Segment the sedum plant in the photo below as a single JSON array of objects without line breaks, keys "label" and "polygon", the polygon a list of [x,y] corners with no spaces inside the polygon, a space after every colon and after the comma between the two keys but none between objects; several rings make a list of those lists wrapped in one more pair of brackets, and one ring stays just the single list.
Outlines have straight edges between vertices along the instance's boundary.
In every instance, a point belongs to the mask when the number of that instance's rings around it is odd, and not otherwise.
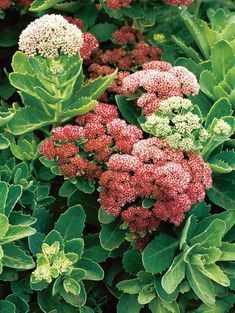
[{"label": "sedum plant", "polygon": [[18,91],[21,97],[24,107],[17,110],[13,118],[8,124],[9,131],[15,135],[19,135],[37,129],[41,129],[52,124],[57,125],[62,123],[72,118],[77,115],[86,113],[92,109],[96,104],[96,100],[106,89],[115,77],[116,72],[107,77],[102,77],[88,83],[84,83],[84,77],[82,67],[82,60],[79,54],[79,51],[83,43],[83,38],[80,29],[71,24],[60,15],[50,14],[52,15],[45,15],[31,23],[21,34],[19,42],[19,47],[21,51],[16,52],[13,57],[12,64],[13,72],[9,76],[10,82]]},{"label": "sedum plant", "polygon": [[36,230],[30,226],[35,223],[36,219],[29,216],[25,215],[18,211],[11,214],[9,218],[4,214],[0,213],[0,224],[1,228],[0,239],[0,274],[4,276],[4,272],[10,269],[19,270],[28,270],[34,268],[35,264],[32,258],[25,249],[21,248],[19,244],[19,240],[30,236],[34,234]]},{"label": "sedum plant", "polygon": [[[30,242],[30,248],[32,253],[36,254],[37,260],[37,268],[32,272],[30,280],[30,285],[33,290],[40,291],[38,297],[39,304],[44,313],[56,308],[55,304],[59,299],[63,299],[61,305],[67,307],[68,311],[71,307],[83,307],[87,298],[86,290],[83,281],[97,281],[102,280],[104,275],[103,270],[96,262],[83,256],[84,248],[84,241],[82,237],[85,219],[85,214],[83,209],[79,204],[69,208],[66,212],[61,215],[55,225],[53,230],[46,235],[41,242],[42,237],[34,237]],[[51,302],[44,298],[45,294],[50,299],[51,297]]]},{"label": "sedum plant", "polygon": [[[141,254],[135,250],[130,250],[125,253],[122,262],[127,275],[126,279],[121,281],[117,284],[117,288],[122,292],[119,296],[118,312],[124,312],[124,307],[128,312],[140,312],[145,305],[148,305],[151,312],[178,312],[205,312],[219,308],[218,312],[228,312],[233,307],[235,299],[232,294],[234,283],[234,273],[230,270],[233,265],[233,255],[235,251],[234,243],[230,243],[230,234],[233,229],[235,212],[231,211],[213,215],[208,214],[210,209],[205,203],[201,202],[194,207],[192,213],[185,223],[179,235],[178,239],[168,235],[161,233],[144,249],[141,261]],[[193,306],[189,305],[191,298],[196,300]]]},{"label": "sedum plant", "polygon": [[234,110],[235,106],[233,72],[234,74],[234,64],[235,60],[234,51],[234,12],[226,13],[222,8],[216,11],[210,10],[208,15],[209,17],[209,23],[190,15],[187,11],[182,12],[181,16],[196,45],[197,49],[187,46],[179,39],[173,36],[174,41],[183,51],[186,57],[182,57],[177,60],[175,64],[185,66],[200,78],[200,83],[201,89],[212,102],[218,100],[222,97],[226,97],[231,103]]}]

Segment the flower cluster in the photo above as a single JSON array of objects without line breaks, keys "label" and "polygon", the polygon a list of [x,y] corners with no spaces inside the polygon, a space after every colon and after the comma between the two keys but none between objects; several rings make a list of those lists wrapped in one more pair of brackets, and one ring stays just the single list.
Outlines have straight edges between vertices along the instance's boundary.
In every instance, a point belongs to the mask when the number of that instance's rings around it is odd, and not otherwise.
[{"label": "flower cluster", "polygon": [[162,0],[166,3],[172,5],[180,5],[187,6],[193,3],[194,0]]},{"label": "flower cluster", "polygon": [[50,159],[54,159],[60,168],[61,175],[71,178],[78,176],[83,176],[92,181],[100,177],[102,170],[102,164],[107,161],[109,157],[115,150],[124,153],[130,153],[134,145],[142,136],[142,131],[134,125],[128,125],[125,121],[118,118],[118,112],[116,106],[103,103],[100,103],[93,111],[81,116],[77,117],[76,121],[77,125],[68,125],[53,129],[52,138],[44,141],[40,148],[40,153]]},{"label": "flower cluster", "polygon": [[60,250],[60,244],[59,242],[55,242],[50,247],[48,244],[44,243],[42,245],[42,253],[37,254],[37,266],[36,270],[32,272],[32,278],[31,278],[34,283],[40,282],[40,281],[44,280],[48,283],[52,282],[53,278],[57,278],[60,275],[67,272],[72,269],[74,261],[70,260],[68,256],[66,256],[64,252]]},{"label": "flower cluster", "polygon": [[183,151],[197,150],[201,147],[200,142],[205,142],[208,136],[207,131],[203,128],[201,120],[199,116],[191,112],[194,106],[190,100],[179,97],[172,97],[162,101],[161,100],[159,109],[153,114],[147,117],[145,123],[141,125],[143,129],[147,132],[154,135],[154,136],[166,139],[170,146],[174,149],[185,150]]},{"label": "flower cluster", "polygon": [[[141,94],[137,99],[136,104],[143,109],[143,113],[146,115],[151,115],[160,105],[160,101],[167,99],[174,96],[180,96],[180,97],[192,95],[196,95],[199,91],[199,85],[195,76],[185,68],[181,66],[177,66],[173,67],[170,63],[162,61],[151,61],[143,64],[143,70],[138,71],[128,76],[123,79],[123,94],[127,96],[137,93]],[[143,89],[146,91],[143,93]]]},{"label": "flower cluster", "polygon": [[232,129],[230,125],[225,121],[221,118],[221,119],[216,120],[216,122],[214,126],[213,131],[216,135],[223,136],[228,136],[232,131]]},{"label": "flower cluster", "polygon": [[[89,60],[93,52],[98,49],[99,45],[98,41],[94,35],[93,35],[89,32],[83,32],[82,34],[83,42],[82,46],[80,50],[80,54],[83,60]],[[70,23],[76,25],[81,31],[83,28],[83,22],[81,19],[77,18],[73,18],[68,16],[64,16],[65,19]]]},{"label": "flower cluster", "polygon": [[118,10],[122,8],[122,7],[126,7],[130,5],[132,2],[132,0],[105,0],[105,2],[107,6],[108,7],[113,10]]},{"label": "flower cluster", "polygon": [[[210,188],[212,183],[211,170],[208,164],[204,162],[202,158],[194,152],[185,152],[171,149],[166,141],[158,138],[148,138],[150,139],[141,140],[134,144],[131,154],[115,154],[110,157],[107,165],[108,169],[102,173],[99,182],[101,186],[100,197],[100,202],[101,206],[107,213],[117,216],[121,213],[123,219],[133,233],[145,233],[156,229],[161,221],[169,221],[178,227],[184,219],[185,214],[193,204],[204,199],[205,195],[205,189]],[[145,198],[153,202],[149,209],[144,208],[142,202]]]},{"label": "flower cluster", "polygon": [[0,0],[0,9],[4,9],[2,10],[8,9],[11,5],[11,1],[9,0]]},{"label": "flower cluster", "polygon": [[27,7],[28,8],[31,4],[33,1],[34,0],[18,0],[17,3],[18,6],[21,7]]},{"label": "flower cluster", "polygon": [[162,50],[156,47],[152,46],[145,42],[143,37],[140,32],[127,25],[121,28],[113,33],[112,37],[115,43],[122,47],[115,48],[111,50],[107,49],[104,51],[101,49],[97,50],[93,55],[90,65],[88,69],[90,78],[94,79],[100,76],[106,75],[112,73],[118,66],[119,70],[119,73],[117,78],[112,85],[108,89],[109,92],[113,92],[118,94],[122,93],[122,82],[125,77],[129,75],[132,70],[137,68],[141,66],[142,64],[151,60],[159,60]]},{"label": "flower cluster", "polygon": [[26,28],[21,34],[19,40],[19,49],[23,51],[27,56],[31,57],[35,57],[36,55],[40,55],[47,58],[52,59],[58,56],[60,52],[67,55],[69,57],[79,53],[83,43],[82,33],[77,26],[70,24],[63,16],[54,14],[47,14],[37,19],[29,24]]}]

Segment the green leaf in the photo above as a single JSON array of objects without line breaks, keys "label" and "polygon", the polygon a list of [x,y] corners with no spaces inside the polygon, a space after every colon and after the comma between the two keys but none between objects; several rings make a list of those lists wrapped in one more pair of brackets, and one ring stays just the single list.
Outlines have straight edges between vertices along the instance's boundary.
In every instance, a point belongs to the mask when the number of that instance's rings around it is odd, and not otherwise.
[{"label": "green leaf", "polygon": [[116,31],[117,27],[115,24],[105,23],[99,23],[95,25],[89,31],[96,37],[99,42],[104,42],[110,40],[111,37],[113,32]]},{"label": "green leaf", "polygon": [[4,237],[7,232],[9,227],[9,223],[8,218],[4,215],[0,213],[0,238],[4,238]]},{"label": "green leaf", "polygon": [[114,222],[107,224],[102,224],[102,228],[100,234],[100,241],[103,248],[107,250],[111,251],[117,248],[124,242],[125,236],[125,232],[121,229],[120,228],[120,224],[115,221]]},{"label": "green leaf", "polygon": [[12,134],[17,135],[19,135],[41,128],[50,124],[53,124],[54,120],[54,112],[50,111],[49,114],[45,114],[47,113],[39,106],[38,107],[34,107],[34,114],[32,114],[32,108],[30,107],[21,108],[20,110],[16,112],[14,118],[8,123],[8,127]]},{"label": "green leaf", "polygon": [[86,295],[86,291],[82,282],[79,283],[80,287],[80,291],[79,295],[75,295],[71,293],[67,293],[65,290],[61,290],[60,294],[64,299],[65,301],[73,306],[78,307],[80,307],[84,305],[86,301],[87,296]]},{"label": "green leaf", "polygon": [[155,298],[156,299],[153,299],[149,305],[149,307],[152,313],[180,313],[180,310],[178,304],[176,302],[168,303],[164,302],[159,299]]},{"label": "green leaf", "polygon": [[66,241],[64,249],[65,253],[67,253],[71,252],[76,253],[80,259],[83,253],[84,247],[84,242],[82,238],[75,238],[77,239],[72,239],[68,241]]},{"label": "green leaf", "polygon": [[114,215],[106,213],[106,211],[104,209],[100,208],[98,212],[98,218],[100,223],[104,224],[108,224],[114,221],[117,218]]},{"label": "green leaf", "polygon": [[185,25],[190,33],[204,57],[207,59],[209,58],[210,47],[208,42],[204,28],[202,24],[200,21],[190,14],[187,10],[183,10],[181,14],[181,16],[185,24]]},{"label": "green leaf", "polygon": [[41,292],[38,292],[38,296],[37,298],[40,309],[45,313],[49,313],[47,312],[54,313],[77,313],[77,309],[74,307],[63,301],[58,301],[58,298],[53,296],[52,297],[52,293],[50,289],[46,289]]},{"label": "green leaf", "polygon": [[198,270],[197,266],[194,266],[189,263],[186,270],[186,275],[189,282],[193,290],[198,297],[206,304],[210,305],[214,305],[215,303],[215,295],[213,285],[210,280],[206,276],[202,275],[200,271]]},{"label": "green leaf", "polygon": [[14,28],[7,26],[3,27],[2,27],[0,31],[0,47],[7,48],[16,46],[17,44],[20,33],[20,30],[16,27]]},{"label": "green leaf", "polygon": [[214,104],[211,108],[207,116],[206,121],[205,127],[209,127],[214,119],[214,118],[218,118],[218,119],[222,117],[229,116],[232,114],[232,108],[231,104],[228,100],[227,98],[222,98],[220,99],[214,103]]},{"label": "green leaf", "polygon": [[6,202],[5,211],[5,213],[8,217],[14,208],[16,204],[19,200],[22,194],[22,186],[18,185],[10,185],[8,189],[8,194]]},{"label": "green leaf", "polygon": [[34,234],[35,234],[36,230],[35,229],[28,226],[20,225],[10,225],[7,232],[4,237],[5,238],[0,239],[0,243],[1,245],[4,244],[9,243],[13,241],[19,240],[23,238],[28,237]]},{"label": "green leaf", "polygon": [[119,300],[117,307],[117,313],[139,313],[142,307],[143,307],[142,305],[138,303],[137,298],[137,296],[133,295],[122,294]]},{"label": "green leaf", "polygon": [[15,306],[20,313],[25,313],[29,312],[29,306],[26,301],[25,301],[21,298],[13,294],[12,294],[8,296],[7,297],[5,300],[10,302],[15,305]]},{"label": "green leaf", "polygon": [[100,97],[104,92],[111,84],[113,82],[117,75],[117,70],[111,74],[105,77],[98,77],[97,79],[93,80],[90,82],[81,87],[76,95],[77,98],[83,97],[87,97],[92,99],[96,99]]},{"label": "green leaf", "polygon": [[177,36],[172,35],[171,37],[173,41],[180,49],[184,51],[184,52],[187,57],[192,59],[196,62],[200,63],[202,60],[199,54],[191,47],[190,47],[184,43],[184,41],[179,38],[175,37]]},{"label": "green leaf", "polygon": [[116,95],[115,98],[116,102],[121,113],[124,118],[128,123],[133,124],[139,126],[139,124],[138,117],[140,116],[140,112],[139,112],[137,107],[131,102],[126,100],[126,97],[120,95]]},{"label": "green leaf", "polygon": [[213,73],[207,70],[206,70],[201,73],[199,83],[200,81],[200,87],[203,92],[209,97],[214,100],[215,99],[214,92],[214,87],[217,83],[215,77]]},{"label": "green leaf", "polygon": [[212,161],[212,159],[208,160],[208,164],[209,163],[211,168],[214,173],[219,173],[223,174],[226,173],[230,173],[232,170],[232,168],[226,163],[222,160],[219,160],[214,158]]},{"label": "green leaf", "polygon": [[235,61],[235,56],[233,50],[233,49],[229,44],[229,43],[223,40],[221,40],[215,44],[211,49],[211,58],[213,71],[217,80],[221,82],[224,78],[229,69],[234,67]]},{"label": "green leaf", "polygon": [[63,248],[63,240],[61,236],[60,232],[56,231],[57,230],[52,230],[45,238],[43,241],[43,243],[48,243],[46,244],[51,245],[57,241],[60,243],[60,250],[64,249]]},{"label": "green leaf", "polygon": [[90,259],[98,263],[105,261],[107,259],[109,252],[102,247],[100,243],[99,236],[99,234],[90,234],[84,237],[85,245],[85,249],[83,255],[84,258]]},{"label": "green leaf", "polygon": [[185,276],[186,264],[183,259],[183,253],[181,253],[174,258],[173,262],[166,273],[164,275],[162,278],[162,286],[167,293],[169,294],[173,293],[184,278]]},{"label": "green leaf", "polygon": [[119,282],[116,286],[119,290],[125,292],[123,293],[134,294],[139,294],[142,290],[143,286],[144,285],[140,283],[138,278],[133,279],[127,280],[126,280]]},{"label": "green leaf", "polygon": [[228,278],[220,268],[220,267],[215,264],[210,264],[208,265],[202,266],[198,266],[198,270],[204,275],[208,277],[210,279],[223,286],[228,287],[230,284],[230,282]]},{"label": "green leaf", "polygon": [[72,272],[68,275],[68,276],[76,281],[82,281],[84,279],[85,275],[85,271],[83,269],[73,268]]},{"label": "green leaf", "polygon": [[81,288],[78,282],[75,280],[71,278],[66,278],[63,282],[63,284],[64,288],[67,293],[71,293],[75,295],[79,295],[79,294],[81,290]]},{"label": "green leaf", "polygon": [[224,221],[217,219],[213,221],[212,222],[204,232],[194,237],[190,240],[190,244],[193,245],[197,243],[204,247],[220,247],[221,245],[221,241],[226,231],[226,225]]},{"label": "green leaf", "polygon": [[85,214],[83,209],[79,204],[68,209],[65,213],[61,214],[60,218],[58,220],[55,225],[55,230],[59,232],[64,240],[68,240],[81,237],[83,232],[85,220]]},{"label": "green leaf", "polygon": [[163,271],[168,268],[172,261],[173,257],[178,245],[178,240],[174,238],[164,234],[159,234],[161,235],[156,236],[154,240],[144,249],[142,256],[143,264],[147,272],[149,272],[153,274],[161,273]]},{"label": "green leaf", "polygon": [[233,179],[234,173],[234,172],[231,173],[222,175],[214,177],[212,187],[207,192],[207,194],[210,200],[217,205],[223,208],[228,210],[233,209],[235,209],[235,194],[234,190],[235,186],[235,180]]},{"label": "green leaf", "polygon": [[235,223],[235,210],[229,210],[231,211],[226,211],[218,214],[214,214],[203,219],[199,224],[195,233],[195,235],[197,235],[203,232],[209,227],[213,220],[217,219],[221,219],[225,223],[226,227],[226,233],[231,229]]},{"label": "green leaf", "polygon": [[104,272],[102,268],[95,262],[89,259],[83,258],[77,262],[77,266],[85,271],[85,275],[84,279],[87,280],[91,280],[98,281],[103,279],[104,277]]},{"label": "green leaf", "polygon": [[26,252],[19,247],[14,244],[15,243],[11,243],[3,246],[4,256],[2,260],[3,265],[7,267],[23,270],[25,270],[32,269],[35,265],[34,261],[33,260],[30,256],[26,254]]},{"label": "green leaf", "polygon": [[235,243],[233,243],[223,242],[220,248],[220,250],[222,253],[219,259],[219,261],[234,261],[235,259]]},{"label": "green leaf", "polygon": [[29,11],[34,12],[39,12],[50,8],[57,4],[61,3],[62,2],[64,1],[62,0],[34,0],[31,4],[30,9],[29,7]]},{"label": "green leaf", "polygon": [[3,313],[14,313],[18,312],[16,310],[16,306],[12,303],[8,301],[4,300],[5,301],[1,300],[0,301],[0,312]]},{"label": "green leaf", "polygon": [[171,303],[176,300],[179,292],[178,289],[175,289],[174,292],[170,293],[170,294],[166,292],[163,288],[162,283],[161,285],[161,280],[159,276],[155,276],[154,281],[154,286],[157,293],[157,294],[162,301],[169,303]]},{"label": "green leaf", "polygon": [[122,263],[123,261],[123,266],[125,270],[127,273],[135,275],[140,271],[144,270],[142,263],[142,259],[141,254],[138,250],[132,249],[134,250],[129,250],[124,253]]},{"label": "green leaf", "polygon": [[64,181],[64,182],[60,188],[59,191],[59,196],[64,197],[69,197],[76,189],[75,185],[70,182],[70,180],[66,180],[68,181]]},{"label": "green leaf", "polygon": [[1,196],[0,201],[0,213],[6,214],[5,213],[5,209],[8,193],[8,187],[6,183],[7,182],[4,182],[0,181],[0,192]]},{"label": "green leaf", "polygon": [[181,251],[183,247],[184,248],[187,243],[194,233],[194,232],[197,227],[197,220],[195,216],[193,215],[191,215],[187,220],[182,231],[180,238],[180,244],[179,246]]},{"label": "green leaf", "polygon": [[220,300],[215,302],[215,305],[211,306],[212,305],[207,305],[203,303],[199,308],[194,311],[194,313],[216,313],[227,312],[227,304],[224,302]]}]

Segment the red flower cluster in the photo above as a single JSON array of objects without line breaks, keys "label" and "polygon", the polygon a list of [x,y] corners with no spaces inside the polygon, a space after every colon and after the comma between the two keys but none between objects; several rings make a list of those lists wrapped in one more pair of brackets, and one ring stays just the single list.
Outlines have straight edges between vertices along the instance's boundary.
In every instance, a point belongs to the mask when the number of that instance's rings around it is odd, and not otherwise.
[{"label": "red flower cluster", "polygon": [[102,49],[97,50],[93,55],[92,62],[88,69],[90,78],[94,79],[100,76],[106,75],[112,73],[118,66],[119,70],[119,73],[117,78],[109,88],[108,91],[113,92],[119,94],[122,92],[122,82],[123,78],[129,75],[131,70],[142,65],[142,64],[151,60],[159,60],[162,50],[156,47],[151,46],[145,42],[143,37],[139,31],[134,29],[129,26],[124,26],[113,33],[112,38],[118,45],[122,45],[124,47],[115,48],[112,50],[107,50],[103,51]]},{"label": "red flower cluster", "polygon": [[162,0],[166,3],[172,5],[182,5],[187,6],[191,4],[191,2],[192,4],[194,0]]},{"label": "red flower cluster", "polygon": [[122,8],[122,7],[126,7],[133,2],[131,1],[133,0],[105,0],[105,2],[107,6],[108,7],[113,10],[118,10]]},{"label": "red flower cluster", "polygon": [[[200,156],[193,152],[186,153],[182,151],[172,150],[169,146],[166,141],[156,138],[150,138],[145,140],[141,140],[134,144],[131,154],[114,154],[109,158],[107,171],[103,172],[99,182],[102,187],[100,194],[100,202],[101,206],[108,213],[117,216],[121,213],[123,219],[133,233],[145,233],[156,229],[160,221],[169,221],[177,226],[183,221],[185,214],[193,204],[204,199],[205,195],[205,189],[210,188],[212,183],[211,170],[208,164],[204,162]],[[152,209],[144,209],[141,205],[142,199],[152,199],[154,203]]]},{"label": "red flower cluster", "polygon": [[[84,32],[83,35],[83,45],[81,49],[80,50],[80,54],[83,60],[89,60],[93,52],[99,48],[99,44],[98,41],[95,36],[88,32]],[[64,16],[65,19],[70,23],[75,25],[80,29],[82,30],[83,28],[83,22],[81,19],[77,18],[73,18],[68,16]]]},{"label": "red flower cluster", "polygon": [[100,103],[93,111],[81,116],[77,117],[76,121],[77,125],[68,125],[56,128],[53,131],[51,139],[45,140],[40,148],[40,153],[50,159],[54,159],[60,167],[61,174],[70,178],[74,178],[77,176],[84,176],[90,180],[98,179],[101,174],[102,166],[103,162],[108,160],[109,156],[115,151],[119,151],[124,153],[128,153],[132,150],[133,146],[142,136],[142,131],[135,126],[131,125],[127,125],[125,121],[118,118],[118,112],[115,106],[103,103]]},{"label": "red flower cluster", "polygon": [[0,9],[8,9],[11,5],[11,1],[9,0],[0,0]]},{"label": "red flower cluster", "polygon": [[143,109],[143,113],[146,115],[151,115],[155,110],[159,108],[161,100],[166,99],[173,96],[179,96],[183,97],[185,95],[189,96],[190,94],[195,95],[199,92],[199,85],[195,76],[185,68],[181,66],[177,66],[173,67],[170,63],[161,61],[152,61],[144,64],[143,66],[143,70],[138,71],[124,78],[122,82],[123,90],[123,95],[129,96],[134,93],[136,93],[139,88],[144,89],[146,92],[141,95],[137,100],[136,104]]},{"label": "red flower cluster", "polygon": [[64,16],[65,19],[70,23],[75,25],[81,30],[83,30],[83,25],[84,27],[82,19],[78,18],[74,18],[69,16]]},{"label": "red flower cluster", "polygon": [[27,7],[28,8],[31,4],[33,1],[34,0],[18,0],[17,3],[19,7]]}]

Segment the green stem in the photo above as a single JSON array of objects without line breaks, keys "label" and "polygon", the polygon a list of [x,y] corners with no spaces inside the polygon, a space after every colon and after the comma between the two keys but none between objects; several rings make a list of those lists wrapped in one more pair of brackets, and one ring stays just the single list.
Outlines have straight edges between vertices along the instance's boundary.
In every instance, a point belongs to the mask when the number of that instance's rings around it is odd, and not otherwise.
[{"label": "green stem", "polygon": [[201,153],[201,155],[206,162],[208,160],[210,155],[215,148],[216,148],[222,143],[221,141],[217,141],[213,140],[213,139],[212,137],[203,149]]},{"label": "green stem", "polygon": [[202,4],[202,0],[195,0],[194,6],[193,13],[195,17],[198,17],[201,4]]}]

